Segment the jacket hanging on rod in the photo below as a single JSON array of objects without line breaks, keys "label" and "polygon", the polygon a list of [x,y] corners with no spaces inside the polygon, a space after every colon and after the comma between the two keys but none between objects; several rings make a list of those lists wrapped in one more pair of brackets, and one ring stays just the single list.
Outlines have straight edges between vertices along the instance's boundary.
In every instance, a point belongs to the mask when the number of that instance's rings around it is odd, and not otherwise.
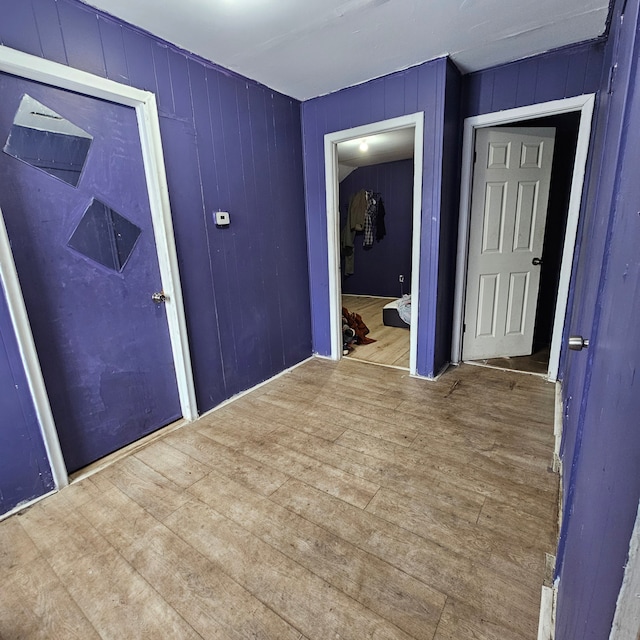
[{"label": "jacket hanging on rod", "polygon": [[372,191],[362,189],[350,198],[346,222],[341,232],[341,252],[345,260],[343,276],[354,275],[354,257],[355,237],[357,232],[364,231],[363,248],[370,249],[373,245],[375,240],[379,241],[386,235],[386,231],[384,219],[385,211],[381,195]]}]

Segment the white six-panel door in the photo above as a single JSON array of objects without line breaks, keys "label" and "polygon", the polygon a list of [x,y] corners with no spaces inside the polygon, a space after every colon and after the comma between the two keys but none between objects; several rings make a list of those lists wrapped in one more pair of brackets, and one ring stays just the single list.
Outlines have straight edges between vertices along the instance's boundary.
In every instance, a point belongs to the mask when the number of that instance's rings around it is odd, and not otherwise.
[{"label": "white six-panel door", "polygon": [[480,128],[476,134],[476,154],[473,180],[463,343],[463,360],[485,359],[494,357],[528,355],[532,348],[541,267],[534,259],[541,259],[542,253],[554,147],[555,128],[508,128]]}]

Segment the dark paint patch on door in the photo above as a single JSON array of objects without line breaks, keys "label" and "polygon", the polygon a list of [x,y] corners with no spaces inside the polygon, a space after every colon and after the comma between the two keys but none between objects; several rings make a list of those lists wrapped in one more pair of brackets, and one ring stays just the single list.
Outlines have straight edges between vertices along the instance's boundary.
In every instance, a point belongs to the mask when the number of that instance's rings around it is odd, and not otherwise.
[{"label": "dark paint patch on door", "polygon": [[[1,74],[0,138],[7,135],[22,95],[27,93],[94,137],[84,171],[76,189],[7,155],[0,153],[0,200],[51,405],[68,471],[72,472],[105,455],[177,419],[181,414],[165,309],[150,298],[161,286],[136,117],[133,109]],[[94,198],[121,214],[142,231],[122,272],[114,271],[69,248],[67,243]]]}]

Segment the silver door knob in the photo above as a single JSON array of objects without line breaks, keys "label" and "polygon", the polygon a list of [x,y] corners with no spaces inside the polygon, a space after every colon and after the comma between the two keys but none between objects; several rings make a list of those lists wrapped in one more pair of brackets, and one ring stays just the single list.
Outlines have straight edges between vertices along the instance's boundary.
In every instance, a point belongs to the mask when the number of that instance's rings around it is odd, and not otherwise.
[{"label": "silver door knob", "polygon": [[166,302],[168,298],[164,292],[160,291],[161,292],[156,292],[152,294],[151,298],[154,302],[158,304]]},{"label": "silver door knob", "polygon": [[588,348],[589,344],[589,340],[584,338],[581,336],[570,336],[568,342],[569,349],[573,350],[578,351]]}]

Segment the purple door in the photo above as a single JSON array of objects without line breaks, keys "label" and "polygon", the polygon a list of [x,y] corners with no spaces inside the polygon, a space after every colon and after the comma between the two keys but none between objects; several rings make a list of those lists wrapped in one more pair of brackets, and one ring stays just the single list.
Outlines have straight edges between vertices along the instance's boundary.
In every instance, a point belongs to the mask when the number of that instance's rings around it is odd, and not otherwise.
[{"label": "purple door", "polygon": [[51,406],[69,473],[181,417],[181,411],[164,304],[152,301],[152,295],[162,289],[158,265],[135,110],[0,73],[0,201]]}]

